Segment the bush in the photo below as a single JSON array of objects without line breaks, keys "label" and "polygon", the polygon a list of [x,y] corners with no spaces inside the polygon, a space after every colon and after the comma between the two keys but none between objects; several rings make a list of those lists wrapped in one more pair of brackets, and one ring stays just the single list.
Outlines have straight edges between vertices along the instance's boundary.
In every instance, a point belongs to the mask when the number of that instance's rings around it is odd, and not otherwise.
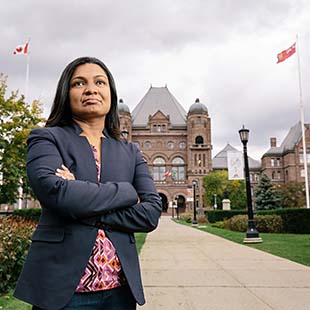
[{"label": "bush", "polygon": [[257,212],[257,214],[268,215],[273,214],[281,216],[283,223],[283,232],[287,233],[308,234],[310,233],[310,209],[302,208],[303,209],[299,209],[293,208],[295,209],[279,209],[267,211],[261,211]]},{"label": "bush", "polygon": [[205,212],[207,219],[210,223],[213,223],[226,220],[231,218],[234,216],[241,214],[247,214],[247,210],[206,210]]},{"label": "bush", "polygon": [[187,212],[183,213],[179,215],[179,219],[184,221],[188,223],[191,223],[193,219],[193,213],[191,212]]},{"label": "bush", "polygon": [[[281,216],[275,215],[256,215],[255,218],[256,227],[259,232],[264,233],[281,233],[283,228],[283,224]],[[246,232],[248,225],[248,217],[245,215],[237,215],[226,221],[226,225],[225,226],[229,229],[235,231]]]},{"label": "bush", "polygon": [[4,218],[0,218],[0,294],[8,291],[14,287],[22,268],[30,243],[30,238],[36,225],[36,222],[27,220],[18,217],[11,216]]},{"label": "bush", "polygon": [[[179,219],[184,221],[188,223],[192,223],[193,219],[193,212],[187,212],[180,214]],[[197,214],[196,218],[198,223],[207,223],[207,220],[205,214]]]},{"label": "bush", "polygon": [[32,208],[27,209],[20,209],[14,210],[13,215],[15,215],[23,218],[27,220],[30,220],[38,222],[39,219],[41,214],[41,208]]}]

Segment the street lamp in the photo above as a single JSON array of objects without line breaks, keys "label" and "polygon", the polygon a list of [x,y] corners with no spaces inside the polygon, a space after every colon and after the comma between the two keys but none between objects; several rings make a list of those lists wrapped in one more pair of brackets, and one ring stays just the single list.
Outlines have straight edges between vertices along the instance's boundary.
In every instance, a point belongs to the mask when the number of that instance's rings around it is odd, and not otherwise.
[{"label": "street lamp", "polygon": [[256,228],[254,220],[252,204],[251,191],[250,179],[249,174],[249,169],[247,151],[247,144],[249,137],[249,129],[245,129],[243,125],[243,128],[239,130],[240,139],[243,144],[244,162],[244,166],[246,185],[247,204],[248,214],[248,226],[246,234],[246,238],[244,238],[243,242],[246,243],[257,243],[262,242],[262,240],[259,236],[259,233]]},{"label": "street lamp", "polygon": [[196,195],[196,190],[198,186],[198,184],[197,180],[193,180],[192,182],[193,190],[193,198],[194,214],[192,224],[192,225],[196,225],[198,224],[197,219],[197,209],[196,211],[197,206]]},{"label": "street lamp", "polygon": [[214,194],[214,208],[216,211],[217,207],[217,194]]}]

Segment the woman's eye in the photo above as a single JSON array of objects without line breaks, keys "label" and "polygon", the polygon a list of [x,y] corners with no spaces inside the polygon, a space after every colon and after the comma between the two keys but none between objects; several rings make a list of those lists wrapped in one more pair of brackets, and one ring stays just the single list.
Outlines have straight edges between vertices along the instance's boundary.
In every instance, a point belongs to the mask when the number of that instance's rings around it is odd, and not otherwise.
[{"label": "woman's eye", "polygon": [[107,83],[103,80],[97,80],[96,83],[98,85],[104,85]]},{"label": "woman's eye", "polygon": [[79,87],[84,85],[84,82],[82,81],[76,81],[72,83],[72,87]]}]

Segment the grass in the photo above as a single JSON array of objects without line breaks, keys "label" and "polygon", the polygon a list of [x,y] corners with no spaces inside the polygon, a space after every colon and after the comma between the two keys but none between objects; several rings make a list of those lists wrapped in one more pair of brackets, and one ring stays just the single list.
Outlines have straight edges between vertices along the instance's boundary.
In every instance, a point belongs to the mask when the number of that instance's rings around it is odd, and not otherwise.
[{"label": "grass", "polygon": [[32,308],[32,306],[21,301],[12,296],[13,292],[12,291],[0,297],[0,309],[3,310],[31,310]]},{"label": "grass", "polygon": [[[12,296],[13,292],[14,291],[10,291],[9,293],[2,296],[0,296],[0,310],[31,310],[32,306],[21,301]],[[145,242],[147,234],[145,233],[136,233],[135,236],[137,250],[139,254],[142,248],[142,247]]]},{"label": "grass", "polygon": [[[310,239],[309,235],[303,234],[289,234],[261,233],[260,236],[263,240],[263,243],[253,244],[246,244],[246,245],[269,253],[310,267]],[[242,232],[236,232],[224,229],[213,227],[209,224],[203,224],[201,225],[206,227],[197,227],[196,229],[202,230],[224,238],[237,243],[243,244],[243,240],[246,234]],[[177,221],[176,222],[190,226],[191,224],[181,220]]]}]

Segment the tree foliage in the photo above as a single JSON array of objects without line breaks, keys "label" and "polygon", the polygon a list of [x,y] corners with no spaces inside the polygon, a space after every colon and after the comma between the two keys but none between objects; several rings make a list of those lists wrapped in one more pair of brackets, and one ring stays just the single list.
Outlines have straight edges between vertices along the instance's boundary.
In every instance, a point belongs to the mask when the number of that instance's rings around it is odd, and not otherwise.
[{"label": "tree foliage", "polygon": [[281,200],[281,206],[284,208],[303,208],[306,204],[306,198],[305,187],[304,183],[292,182],[290,182],[286,184],[282,184],[277,190],[279,193]]},{"label": "tree foliage", "polygon": [[7,99],[5,96],[7,88],[7,79],[5,75],[0,74],[0,170],[2,178],[0,185],[0,203],[15,203],[18,197],[18,187],[21,181],[23,185],[24,192],[29,192],[30,190],[27,182],[25,164],[26,166],[26,150],[27,152],[26,141],[27,137],[31,129],[39,125],[44,120],[41,116],[42,112],[41,104],[37,101],[35,101],[30,105],[26,103],[23,95],[19,95],[18,91],[12,92]]},{"label": "tree foliage", "polygon": [[263,210],[276,209],[281,207],[280,204],[280,199],[281,201],[279,194],[269,178],[266,174],[263,174],[257,187],[256,192],[256,209],[259,210]]},{"label": "tree foliage", "polygon": [[222,202],[224,195],[225,189],[231,202],[231,209],[242,209],[246,207],[246,201],[245,182],[242,180],[228,180],[228,172],[224,170],[218,171],[213,171],[203,178],[203,185],[205,193],[204,197],[205,203],[209,206],[214,206],[214,194],[216,194],[218,207],[222,208]]}]

